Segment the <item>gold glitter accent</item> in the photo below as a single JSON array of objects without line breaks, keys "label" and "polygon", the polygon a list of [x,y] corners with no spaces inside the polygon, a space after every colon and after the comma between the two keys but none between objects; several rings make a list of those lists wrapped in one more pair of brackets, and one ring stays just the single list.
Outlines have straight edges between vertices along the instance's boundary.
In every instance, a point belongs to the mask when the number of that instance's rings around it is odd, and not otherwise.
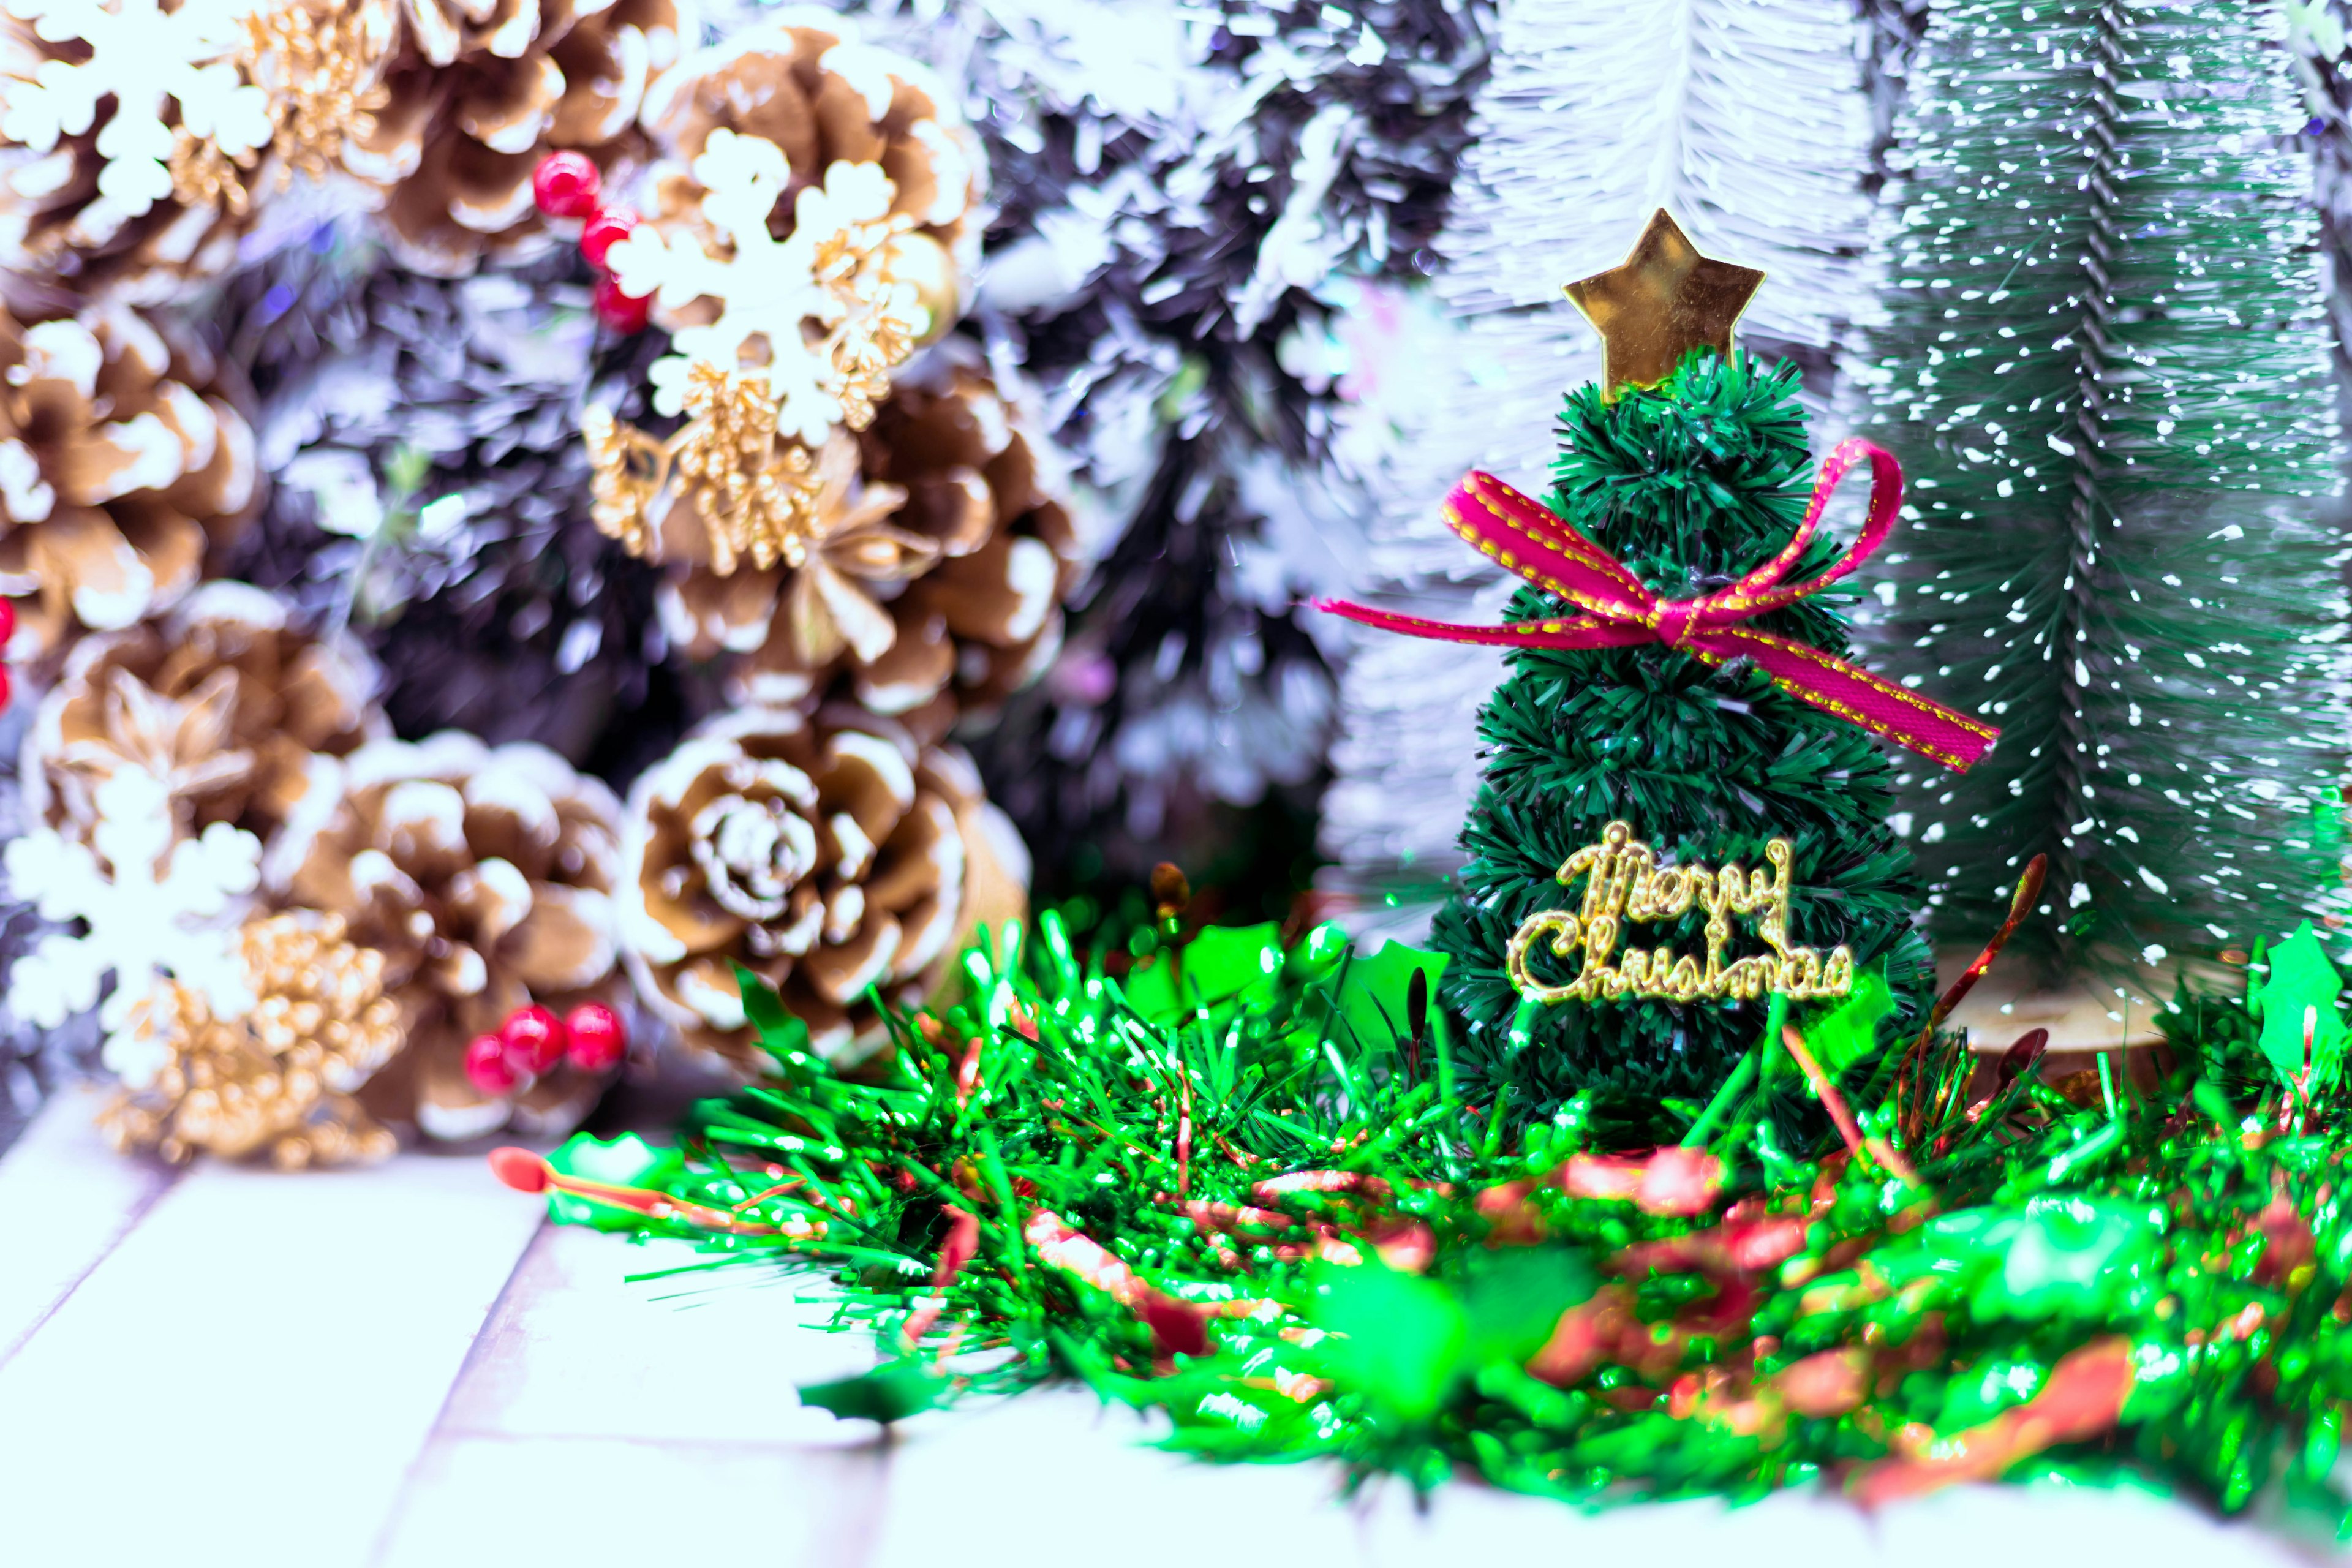
[{"label": "gold glitter accent", "polygon": [[341,918],[304,910],[251,919],[239,931],[238,944],[257,1005],[241,1018],[215,1018],[203,994],[168,978],[134,1007],[130,1031],[167,1052],[167,1058],[147,1088],[123,1090],[100,1116],[100,1128],[119,1150],[152,1151],[175,1163],[201,1150],[227,1159],[266,1152],[280,1170],[376,1160],[393,1153],[395,1140],[352,1100],[351,1094],[399,1050],[404,1039],[397,1005],[383,993],[383,954],[348,943]]},{"label": "gold glitter accent", "polygon": [[392,38],[392,8],[379,0],[364,0],[328,16],[298,0],[241,17],[247,38],[242,62],[250,79],[269,92],[275,128],[272,145],[283,162],[281,182],[297,173],[320,180],[338,165],[345,139],[363,140],[374,132],[376,112],[389,101],[389,89],[378,78]]},{"label": "gold glitter accent", "polygon": [[[1572,1000],[1658,999],[1675,1001],[1754,997],[1779,991],[1797,1000],[1851,994],[1855,960],[1843,944],[1827,954],[1788,943],[1793,850],[1789,839],[1774,837],[1765,847],[1769,867],[1750,873],[1733,862],[1716,869],[1698,863],[1659,868],[1650,846],[1633,838],[1629,823],[1608,823],[1600,843],[1580,847],[1562,864],[1555,879],[1564,886],[1581,875],[1587,887],[1580,911],[1541,910],[1523,921],[1507,949],[1507,971],[1521,995],[1547,1005]],[[1706,963],[1663,945],[1651,952],[1631,947],[1613,963],[1624,922],[1679,921],[1695,904],[1707,910]],[[1528,956],[1539,941],[1560,959],[1582,947],[1583,971],[1569,983],[1549,985],[1532,977]],[[1733,913],[1757,915],[1757,932],[1772,952],[1725,963]]]},{"label": "gold glitter accent", "polygon": [[688,422],[665,441],[656,441],[598,406],[588,409],[582,425],[592,464],[592,517],[602,532],[619,540],[632,554],[659,560],[658,530],[649,526],[649,511],[675,473],[706,528],[714,573],[728,575],[747,557],[762,571],[780,561],[793,569],[802,565],[816,521],[815,502],[820,489],[809,454],[796,443],[779,440],[775,427],[776,405],[757,372],[730,372],[705,360],[689,366],[684,404]]},{"label": "gold glitter accent", "polygon": [[[778,405],[758,367],[732,368],[698,359],[688,367],[683,406],[688,422],[666,440],[656,440],[603,408],[589,409],[582,424],[592,468],[592,516],[600,530],[639,558],[661,559],[659,530],[650,516],[674,475],[702,518],[710,542],[710,571],[729,576],[747,559],[757,569],[802,566],[818,526],[812,458],[798,442],[778,439]],[[842,319],[808,349],[830,373],[822,382],[849,431],[866,430],[889,391],[890,375],[939,325],[919,288],[893,275],[894,242],[912,230],[913,218],[896,212],[880,220],[850,225],[819,241],[814,250],[814,278],[844,306]]]},{"label": "gold glitter accent", "polygon": [[173,199],[184,207],[215,207],[233,216],[243,216],[250,203],[245,178],[256,158],[249,151],[234,159],[211,140],[196,138],[184,127],[173,129],[173,145],[167,165],[172,181]]},{"label": "gold glitter accent", "polygon": [[[229,61],[244,80],[268,92],[273,132],[264,149],[278,156],[278,184],[282,190],[296,173],[323,180],[338,167],[345,139],[369,136],[390,93],[379,78],[393,37],[394,12],[383,0],[360,0],[325,15],[302,0],[292,1],[240,16],[245,39]],[[233,216],[244,216],[250,205],[249,177],[260,158],[255,150],[232,154],[179,127],[168,165],[174,200],[186,206],[215,206]]]},{"label": "gold glitter accent", "polygon": [[1603,342],[1603,395],[1612,398],[1622,386],[1653,387],[1666,380],[1691,349],[1708,346],[1728,358],[1734,325],[1766,275],[1762,271],[1702,257],[1670,216],[1661,208],[1654,213],[1624,264],[1565,286],[1567,296],[1593,325]]}]

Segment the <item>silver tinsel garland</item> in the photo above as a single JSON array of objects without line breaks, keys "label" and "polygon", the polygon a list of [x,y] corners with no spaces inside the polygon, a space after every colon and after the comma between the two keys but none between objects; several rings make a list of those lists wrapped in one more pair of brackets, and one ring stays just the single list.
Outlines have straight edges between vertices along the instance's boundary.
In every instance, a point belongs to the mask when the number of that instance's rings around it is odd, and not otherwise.
[{"label": "silver tinsel garland", "polygon": [[607,769],[658,752],[660,734],[615,742],[616,720],[677,726],[646,711],[667,648],[651,606],[651,574],[586,524],[590,472],[578,430],[583,403],[598,395],[629,407],[654,342],[599,332],[573,258],[451,281],[406,272],[338,226],[327,226],[232,281],[223,306],[232,344],[263,396],[259,455],[277,480],[268,511],[232,564],[234,574],[289,596],[317,620],[347,621],[377,652],[388,674],[387,711],[404,734],[461,727],[496,742],[530,738]]},{"label": "silver tinsel garland", "polygon": [[[1341,395],[1321,366],[1337,279],[1416,279],[1427,266],[1484,58],[1487,0],[1356,0],[1317,6],[1252,3],[1205,8],[1125,0],[919,0],[857,7],[868,37],[926,56],[947,79],[967,82],[971,118],[988,143],[997,211],[973,325],[1000,360],[1024,364],[1091,499],[1100,564],[1084,592],[1064,658],[978,747],[996,797],[1081,881],[1096,865],[1129,880],[1166,858],[1213,880],[1286,885],[1303,876],[1332,726],[1334,628],[1293,608],[1305,594],[1348,586],[1369,499],[1327,460]],[[1213,863],[1238,841],[1237,875]]]}]

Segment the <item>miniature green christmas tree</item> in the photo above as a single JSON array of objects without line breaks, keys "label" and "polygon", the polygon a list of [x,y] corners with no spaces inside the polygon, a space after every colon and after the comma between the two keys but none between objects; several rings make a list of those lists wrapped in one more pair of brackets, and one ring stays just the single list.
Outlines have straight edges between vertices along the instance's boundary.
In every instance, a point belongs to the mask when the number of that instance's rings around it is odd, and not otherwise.
[{"label": "miniature green christmas tree", "polygon": [[[1709,658],[1653,639],[1635,647],[1517,649],[1479,722],[1489,757],[1461,842],[1471,858],[1434,930],[1450,960],[1442,996],[1465,1025],[1456,1054],[1463,1094],[1517,1119],[1544,1116],[1580,1090],[1593,1093],[1594,1114],[1621,1143],[1676,1139],[1765,1031],[1772,990],[1807,991],[1801,968],[1770,969],[1771,952],[1810,949],[1858,975],[1881,975],[1895,1004],[1892,1029],[1916,1028],[1934,980],[1928,950],[1913,927],[1920,900],[1909,855],[1888,822],[1894,804],[1892,769],[1874,735],[1786,689],[1749,658]],[[1664,600],[1688,600],[1722,590],[1774,558],[1798,531],[1813,485],[1794,370],[1729,353],[1730,323],[1761,276],[1699,258],[1662,214],[1625,267],[1570,288],[1608,346],[1603,380],[1566,398],[1550,508]],[[1643,919],[1637,907],[1616,929],[1621,962],[1636,947],[1688,958],[1679,991],[1729,965],[1728,994],[1562,996],[1580,961],[1542,941],[1513,942],[1532,915],[1579,909],[1580,877],[1557,875],[1578,850],[1605,845],[1620,822],[1666,867],[1743,868],[1754,878],[1773,869],[1775,839],[1787,844],[1786,931],[1772,932],[1761,901],[1710,941],[1704,895]],[[1836,658],[1850,652],[1842,591],[1832,587],[1742,623]],[[1508,607],[1513,623],[1577,616],[1579,605],[1530,585]],[[1840,557],[1840,544],[1817,534],[1782,575],[1789,584],[1811,582]],[[1802,1079],[1789,1072],[1776,1087],[1800,1095]],[[1585,961],[1596,955],[1586,904]]]}]

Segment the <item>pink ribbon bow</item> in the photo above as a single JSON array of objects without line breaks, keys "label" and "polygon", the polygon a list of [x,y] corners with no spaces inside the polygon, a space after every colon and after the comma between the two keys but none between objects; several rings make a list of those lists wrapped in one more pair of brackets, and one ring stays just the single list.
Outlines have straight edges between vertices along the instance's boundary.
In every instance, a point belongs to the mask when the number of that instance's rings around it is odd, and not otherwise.
[{"label": "pink ribbon bow", "polygon": [[[1444,506],[1451,528],[1481,552],[1583,612],[1578,618],[1465,626],[1388,612],[1344,601],[1315,599],[1317,608],[1405,635],[1459,643],[1581,650],[1664,643],[1716,667],[1744,656],[1790,694],[1958,772],[1979,759],[2000,731],[1803,643],[1743,626],[1752,616],[1788,605],[1848,575],[1881,546],[1893,528],[1901,497],[1901,468],[1893,455],[1864,440],[1844,441],[1825,461],[1801,527],[1778,554],[1724,590],[1690,599],[1666,599],[1650,591],[1625,566],[1550,510],[1486,473],[1473,471],[1454,489]],[[1826,504],[1849,468],[1866,456],[1874,479],[1865,526],[1847,552],[1821,575],[1801,584],[1782,582],[1812,541]]]}]

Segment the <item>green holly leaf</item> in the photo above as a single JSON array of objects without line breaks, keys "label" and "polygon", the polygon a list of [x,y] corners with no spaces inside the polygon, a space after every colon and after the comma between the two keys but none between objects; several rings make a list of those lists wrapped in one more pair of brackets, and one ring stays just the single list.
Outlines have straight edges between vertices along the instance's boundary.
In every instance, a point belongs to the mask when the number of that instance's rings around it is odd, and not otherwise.
[{"label": "green holly leaf", "polygon": [[2304,1038],[2307,1016],[2313,1025],[2312,1058],[2315,1094],[2333,1086],[2340,1076],[2348,1032],[2336,1005],[2344,983],[2308,921],[2269,952],[2267,982],[2250,976],[2247,1011],[2263,1025],[2258,1041],[2265,1057],[2284,1078],[2300,1076],[2305,1067]]},{"label": "green holly leaf", "polygon": [[1421,1277],[1391,1269],[1370,1257],[1353,1267],[1319,1266],[1313,1276],[1315,1293],[1307,1309],[1309,1321],[1330,1336],[1317,1348],[1344,1387],[1373,1397],[1409,1421],[1433,1415],[1464,1367],[1468,1328],[1463,1309],[1446,1288]]},{"label": "green holly leaf", "polygon": [[1148,967],[1133,974],[1123,988],[1129,1004],[1155,1022],[1169,1025],[1203,1006],[1216,1016],[1238,1005],[1252,1011],[1269,1011],[1277,999],[1285,958],[1277,922],[1249,926],[1204,928],[1179,949],[1162,951]]},{"label": "green holly leaf", "polygon": [[[575,1135],[548,1157],[548,1164],[557,1173],[604,1185],[667,1192],[685,1172],[684,1157],[676,1148],[658,1148],[630,1132],[607,1142],[584,1134]],[[583,1225],[606,1231],[633,1231],[646,1225],[646,1216],[633,1209],[551,1189],[549,1194],[550,1218],[559,1224]]]},{"label": "green holly leaf", "polygon": [[1928,1223],[1919,1233],[1924,1252],[1916,1261],[1927,1272],[1958,1274],[1966,1284],[1973,1312],[2031,1321],[2062,1317],[2095,1319],[2147,1292],[2148,1269],[2155,1261],[2162,1227],[2161,1212],[2142,1205],[2072,1194],[2044,1194],[2030,1199],[2020,1213],[1982,1208],[1958,1211]]},{"label": "green holly leaf", "polygon": [[1465,1357],[1472,1368],[1498,1363],[1518,1366],[1532,1358],[1549,1339],[1563,1311],[1590,1299],[1600,1281],[1589,1259],[1578,1252],[1558,1247],[1517,1247],[1480,1251],[1471,1253],[1460,1298],[1465,1321]]},{"label": "green holly leaf", "polygon": [[808,1058],[809,1035],[804,1022],[786,1011],[776,989],[740,964],[735,965],[742,1005],[764,1050],[788,1069]]},{"label": "green holly leaf", "polygon": [[1849,995],[1831,1010],[1811,1021],[1802,1031],[1806,1046],[1826,1075],[1833,1079],[1879,1048],[1878,1026],[1893,1010],[1894,998],[1880,965],[1858,973]]},{"label": "green holly leaf", "polygon": [[827,1410],[839,1419],[867,1419],[888,1425],[937,1406],[950,1384],[916,1363],[894,1363],[856,1376],[798,1387],[803,1405]]},{"label": "green holly leaf", "polygon": [[1433,1040],[1448,1041],[1444,1010],[1433,1004],[1449,957],[1391,940],[1370,955],[1358,954],[1347,966],[1337,993],[1334,1031],[1359,1053],[1397,1049],[1410,1037],[1409,999],[1413,974],[1423,973],[1430,1004],[1426,1017]]}]

